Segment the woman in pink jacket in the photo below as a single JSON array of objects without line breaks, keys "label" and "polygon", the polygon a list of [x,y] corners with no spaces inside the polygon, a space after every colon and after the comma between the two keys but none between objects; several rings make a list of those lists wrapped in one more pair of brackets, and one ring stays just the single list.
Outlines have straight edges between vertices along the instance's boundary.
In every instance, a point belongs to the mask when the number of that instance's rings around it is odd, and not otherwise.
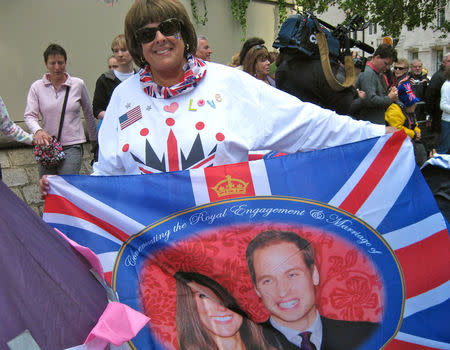
[{"label": "woman in pink jacket", "polygon": [[[56,44],[50,44],[44,52],[44,60],[48,71],[43,77],[32,84],[28,94],[24,118],[26,125],[34,136],[36,145],[49,145],[52,136],[57,136],[59,129],[65,95],[68,94],[66,107],[61,132],[60,141],[66,156],[64,161],[56,168],[48,169],[38,164],[38,168],[40,177],[47,174],[78,174],[81,168],[83,149],[82,144],[86,142],[85,134],[80,113],[82,108],[86,121],[90,142],[96,142],[97,138],[96,122],[93,115],[91,103],[86,86],[81,79],[69,76],[65,70],[67,58],[64,48]],[[38,122],[41,115],[41,124]]]}]

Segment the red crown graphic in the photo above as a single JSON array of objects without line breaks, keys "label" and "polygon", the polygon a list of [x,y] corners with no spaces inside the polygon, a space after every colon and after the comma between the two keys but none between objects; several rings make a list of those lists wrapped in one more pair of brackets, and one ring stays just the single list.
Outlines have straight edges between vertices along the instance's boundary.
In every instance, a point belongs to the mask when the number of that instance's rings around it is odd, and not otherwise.
[{"label": "red crown graphic", "polygon": [[[178,146],[178,141],[172,129],[171,128],[167,140],[167,151],[163,154],[160,160],[148,139],[146,139],[145,156],[145,162],[131,152],[130,153],[135,161],[146,166],[144,167],[139,167],[143,173],[154,173],[172,171],[191,169],[212,166],[212,161],[214,160],[217,147],[217,143],[209,153],[205,155],[204,149],[200,134],[198,133],[186,157],[183,152]],[[168,162],[167,160],[168,165],[166,165],[166,155]]]}]

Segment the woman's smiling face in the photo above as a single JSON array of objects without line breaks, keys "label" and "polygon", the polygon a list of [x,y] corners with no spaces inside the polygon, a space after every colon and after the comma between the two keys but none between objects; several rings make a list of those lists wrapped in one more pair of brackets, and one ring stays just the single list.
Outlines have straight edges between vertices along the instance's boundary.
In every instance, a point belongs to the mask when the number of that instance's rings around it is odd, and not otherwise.
[{"label": "woman's smiling face", "polygon": [[242,316],[232,311],[223,305],[216,295],[210,289],[195,282],[191,282],[187,285],[192,289],[197,307],[197,309],[201,323],[205,328],[213,337],[227,338],[237,335],[243,321]]},{"label": "woman's smiling face", "polygon": [[[184,51],[185,44],[180,33],[179,32],[169,36],[165,36],[158,30],[154,39],[147,43],[142,43],[142,48],[143,56],[151,68],[152,74],[157,74],[160,72],[175,72],[182,71],[185,62]],[[156,28],[161,23],[157,22],[151,22],[145,26],[149,28]]]}]

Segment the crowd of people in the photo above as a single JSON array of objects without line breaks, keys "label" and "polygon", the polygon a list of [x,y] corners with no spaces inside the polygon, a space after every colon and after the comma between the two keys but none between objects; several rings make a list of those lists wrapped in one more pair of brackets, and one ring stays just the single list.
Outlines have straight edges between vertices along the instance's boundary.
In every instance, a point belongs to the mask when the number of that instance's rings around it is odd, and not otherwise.
[{"label": "crowd of people", "polygon": [[[411,63],[405,58],[398,58],[395,49],[390,44],[381,44],[356,80],[356,87],[366,92],[366,97],[359,102],[363,107],[354,116],[360,119],[370,120],[376,123],[385,123],[405,132],[411,137],[414,147],[417,165],[421,166],[433,153],[449,154],[449,139],[444,116],[446,96],[443,87],[449,73],[444,73],[450,69],[450,53],[445,54],[440,68],[430,79],[427,75],[428,71],[424,68],[421,60],[415,58]],[[423,131],[429,135],[425,141],[422,135]]]},{"label": "crowd of people", "polygon": [[[222,115],[224,121],[208,123],[209,136],[205,133],[202,153],[217,146],[214,164],[245,160],[245,152],[263,149],[290,152],[327,147],[380,134],[382,129],[374,132],[376,125],[390,126],[406,132],[413,141],[417,163],[420,167],[433,152],[449,153],[449,124],[447,80],[450,63],[450,53],[446,54],[439,70],[430,80],[420,60],[415,58],[410,64],[406,58],[398,58],[392,43],[383,43],[378,47],[365,65],[357,64],[359,58],[354,52],[354,60],[358,73],[355,83],[344,96],[336,93],[337,101],[334,108],[332,95],[328,99],[328,104],[320,102],[320,95],[314,96],[314,90],[327,84],[310,83],[311,87],[305,94],[304,84],[311,77],[294,74],[296,66],[305,64],[304,60],[297,61],[290,51],[280,49],[280,53],[268,50],[263,39],[254,36],[244,43],[240,52],[234,54],[229,65],[233,70],[211,62],[212,50],[207,37],[196,33],[187,15],[175,11],[170,19],[163,10],[165,1],[157,11],[138,1],[128,14],[124,34],[116,36],[111,43],[111,55],[107,61],[108,70],[100,75],[96,83],[92,104],[83,80],[69,75],[66,70],[67,53],[59,44],[50,44],[44,52],[44,61],[47,72],[31,86],[27,97],[24,119],[30,134],[22,130],[9,120],[5,106],[2,102],[2,131],[19,141],[40,146],[47,146],[59,134],[66,159],[56,168],[46,168],[38,164],[39,175],[56,174],[79,174],[86,139],[80,114],[83,110],[95,163],[94,174],[141,173],[189,168],[189,164],[166,165],[157,157],[148,157],[145,144],[133,135],[138,124],[157,128],[159,137],[149,139],[152,150],[161,152],[168,131],[189,126],[185,123],[193,122],[190,113],[179,120],[172,118],[152,120],[145,114],[167,111],[163,105],[167,99],[179,106],[189,102],[188,110],[193,111],[192,104],[211,98],[214,102],[214,114]],[[350,134],[345,133],[336,140],[304,135],[305,124],[320,126],[325,118],[332,118],[335,129],[348,122]],[[244,134],[244,128],[235,126],[239,123],[253,124],[261,122],[272,124],[270,137],[259,133]],[[244,120],[238,117],[243,109],[259,113],[258,120]],[[235,116],[227,112],[228,118],[217,106],[227,106],[233,100]],[[328,109],[324,110],[292,99],[281,91]],[[132,11],[136,7],[148,14],[137,19],[133,18]],[[205,123],[208,119],[199,111],[207,108],[196,108],[196,119]],[[178,140],[180,144],[191,144],[194,133]],[[275,108],[282,105],[288,100],[291,107],[289,112]],[[127,99],[125,106],[133,105],[134,109],[118,107],[123,99]],[[256,111],[254,101],[269,109]],[[276,89],[262,88],[254,78]],[[348,114],[351,118],[337,117],[330,109],[339,114]],[[216,92],[214,96],[208,96],[205,86]],[[241,98],[234,94],[229,91],[242,91]],[[295,86],[302,79],[303,90]],[[219,141],[213,131],[224,136]],[[114,90],[120,86],[119,92],[112,98]],[[198,154],[195,161],[200,161],[202,156]],[[177,124],[169,126],[169,119]],[[371,122],[357,124],[357,120]],[[97,144],[97,130],[101,133]],[[290,128],[281,127],[281,121]],[[298,140],[308,140],[306,145]],[[331,135],[333,130],[324,130]],[[119,125],[121,132],[115,131]]]},{"label": "crowd of people", "polygon": [[[115,37],[111,44],[112,55],[107,60],[108,70],[97,79],[92,104],[83,80],[69,75],[66,70],[67,53],[59,44],[50,44],[44,52],[44,61],[47,72],[31,86],[27,97],[24,119],[30,134],[22,130],[9,120],[5,106],[2,102],[2,131],[22,142],[46,147],[58,134],[66,157],[58,167],[48,168],[38,164],[39,175],[56,174],[79,174],[86,139],[80,112],[83,111],[94,156],[94,174],[130,174],[187,169],[191,163],[178,164],[174,158],[167,165],[157,157],[149,157],[146,143],[150,144],[151,151],[163,154],[162,147],[169,132],[185,127],[186,134],[177,141],[182,145],[192,144],[197,129],[189,127],[195,121],[208,124],[203,135],[203,153],[208,154],[211,149],[216,149],[213,165],[246,160],[246,153],[255,150],[271,150],[291,152],[327,147],[378,135],[385,131],[379,126],[389,126],[406,132],[413,141],[417,163],[420,167],[433,152],[449,153],[448,72],[450,65],[450,53],[446,54],[439,70],[430,80],[420,60],[415,58],[410,64],[406,58],[398,58],[392,43],[383,43],[378,47],[365,65],[357,64],[359,58],[354,52],[354,60],[358,73],[355,83],[342,97],[337,94],[340,105],[330,96],[331,105],[321,102],[319,95],[313,96],[315,89],[327,84],[314,82],[306,94],[295,86],[299,80],[307,81],[311,77],[294,74],[296,66],[305,64],[304,59],[297,62],[291,51],[280,49],[280,53],[268,50],[263,39],[256,37],[248,39],[242,46],[241,51],[233,55],[229,68],[211,61],[212,49],[206,36],[196,34],[188,16],[177,1],[172,5],[178,9],[165,13],[167,5],[164,0],[154,0],[162,6],[139,1],[130,9],[125,22],[125,33]],[[175,110],[187,103],[189,111],[197,111],[194,120],[191,112],[180,118],[150,118],[150,114],[166,115],[166,100],[171,101],[172,116],[181,114],[182,107],[174,114]],[[246,131],[236,124],[256,125],[258,123],[270,124],[270,135]],[[209,119],[201,102],[213,100],[215,120]],[[150,126],[159,132],[142,139],[134,136],[143,130],[136,130],[138,126],[146,130]],[[253,112],[257,118],[248,120],[239,117],[244,110]],[[332,136],[337,127],[346,130],[338,137]],[[326,119],[332,120],[331,127],[323,128]],[[313,130],[320,130],[324,133],[316,138]],[[202,158],[202,153],[193,157],[198,163]],[[429,136],[424,140],[422,126]],[[134,11],[142,11],[141,16],[133,15]],[[298,96],[301,101],[294,99],[290,95]],[[281,109],[282,104],[291,107]]]}]

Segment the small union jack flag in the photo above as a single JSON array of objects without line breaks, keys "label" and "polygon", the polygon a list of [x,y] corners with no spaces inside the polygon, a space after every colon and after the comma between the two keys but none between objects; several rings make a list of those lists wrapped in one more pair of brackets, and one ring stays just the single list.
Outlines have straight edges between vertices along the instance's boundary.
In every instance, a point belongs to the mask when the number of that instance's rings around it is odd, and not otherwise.
[{"label": "small union jack flag", "polygon": [[411,88],[411,85],[409,83],[405,84],[405,89],[409,99],[409,101],[414,101],[412,100],[416,98],[416,97]]}]

